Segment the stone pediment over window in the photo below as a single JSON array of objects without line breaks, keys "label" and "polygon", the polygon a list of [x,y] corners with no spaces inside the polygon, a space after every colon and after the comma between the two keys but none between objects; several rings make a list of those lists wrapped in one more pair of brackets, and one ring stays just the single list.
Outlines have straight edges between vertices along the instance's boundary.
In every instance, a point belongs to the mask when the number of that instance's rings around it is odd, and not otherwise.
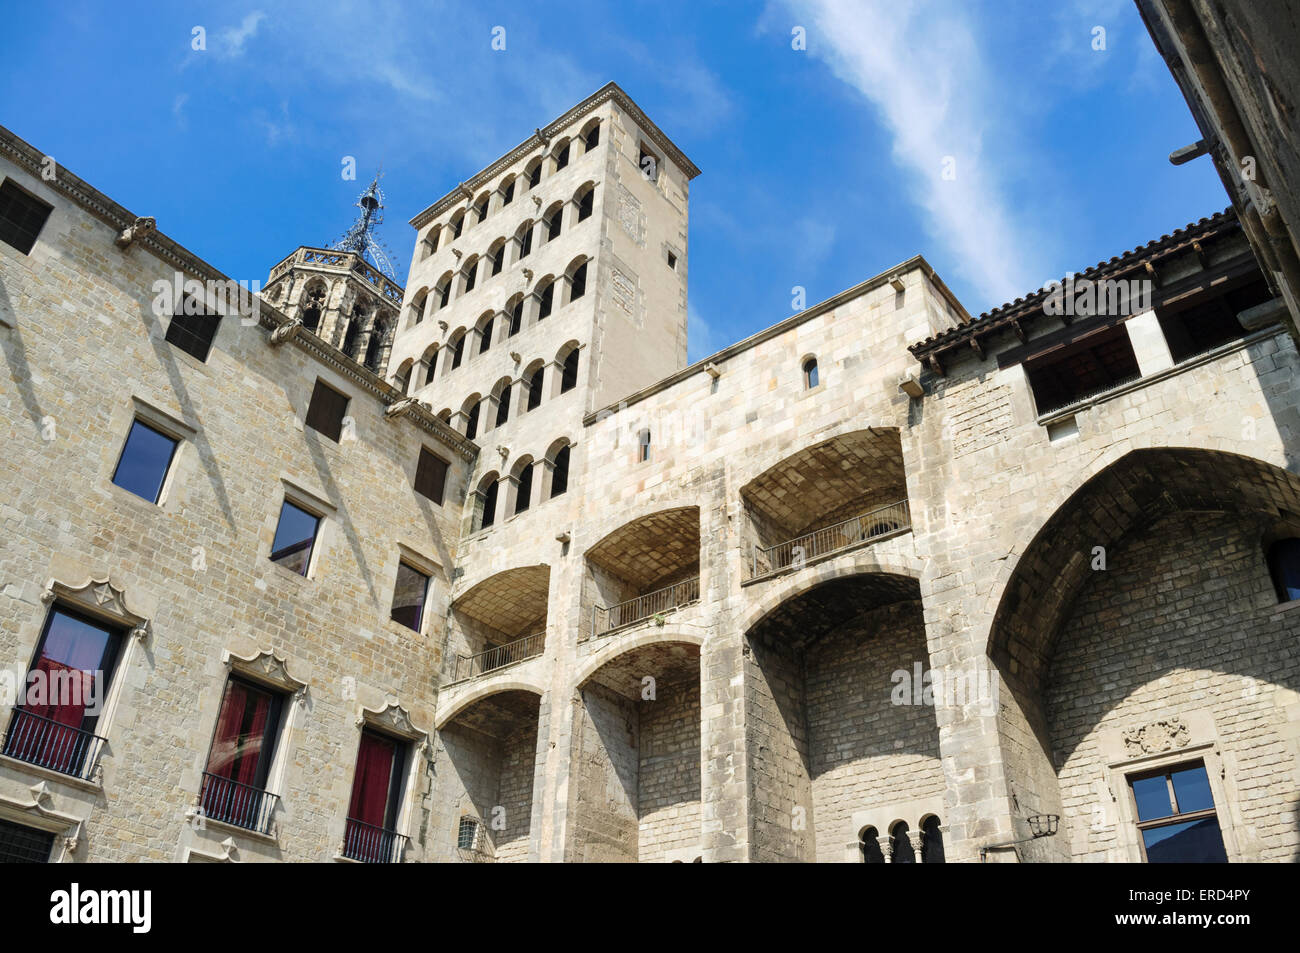
[{"label": "stone pediment over window", "polygon": [[124,588],[120,587],[109,576],[102,579],[91,577],[79,583],[66,583],[54,578],[49,579],[41,595],[41,601],[47,605],[57,602],[68,607],[80,610],[128,630],[133,637],[144,641],[149,633],[149,620],[128,607]]},{"label": "stone pediment over window", "polygon": [[222,656],[222,662],[231,670],[272,686],[292,695],[300,702],[304,700],[308,684],[296,678],[289,671],[286,658],[270,650],[265,650],[244,658],[225,649]]},{"label": "stone pediment over window", "polygon": [[382,708],[374,709],[362,706],[357,716],[356,723],[358,727],[373,727],[408,739],[416,743],[421,752],[431,750],[427,733],[414,725],[407,710],[395,701],[389,701]]}]

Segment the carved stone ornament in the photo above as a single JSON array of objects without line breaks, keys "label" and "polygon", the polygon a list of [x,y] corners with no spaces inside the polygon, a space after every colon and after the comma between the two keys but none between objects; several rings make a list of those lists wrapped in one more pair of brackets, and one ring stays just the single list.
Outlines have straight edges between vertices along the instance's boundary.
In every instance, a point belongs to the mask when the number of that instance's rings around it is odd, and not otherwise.
[{"label": "carved stone ornament", "polygon": [[1127,754],[1134,756],[1138,755],[1157,754],[1185,747],[1191,740],[1190,732],[1186,724],[1181,718],[1174,717],[1134,728],[1126,729],[1123,733],[1123,740]]},{"label": "carved stone ornament", "polygon": [[298,318],[287,323],[283,324],[274,330],[270,336],[269,342],[273,346],[279,346],[293,340],[303,328],[302,322]]},{"label": "carved stone ornament", "polygon": [[295,702],[301,705],[306,699],[307,683],[296,678],[289,672],[285,658],[268,649],[244,658],[227,651],[223,652],[222,661],[228,668],[232,668],[265,682],[270,683],[293,695]]},{"label": "carved stone ornament", "polygon": [[48,580],[40,597],[43,604],[50,605],[56,602],[87,610],[93,615],[97,615],[128,629],[131,636],[143,642],[149,636],[149,620],[131,610],[127,605],[124,589],[116,585],[110,578],[98,579],[92,577],[78,585],[70,585],[54,579]]},{"label": "carved stone ornament", "polygon": [[431,410],[431,406],[427,402],[423,402],[414,397],[406,397],[391,404],[386,407],[384,412],[386,418],[391,419],[398,418],[421,405],[427,411]]},{"label": "carved stone ornament", "polygon": [[137,217],[132,225],[122,230],[115,238],[115,243],[118,247],[127,248],[134,242],[152,233],[156,228],[156,220],[152,217]]},{"label": "carved stone ornament", "polygon": [[359,728],[369,724],[420,742],[422,746],[427,744],[427,733],[417,728],[412,722],[409,714],[399,703],[389,701],[382,709],[371,709],[362,707],[357,716],[356,723]]}]

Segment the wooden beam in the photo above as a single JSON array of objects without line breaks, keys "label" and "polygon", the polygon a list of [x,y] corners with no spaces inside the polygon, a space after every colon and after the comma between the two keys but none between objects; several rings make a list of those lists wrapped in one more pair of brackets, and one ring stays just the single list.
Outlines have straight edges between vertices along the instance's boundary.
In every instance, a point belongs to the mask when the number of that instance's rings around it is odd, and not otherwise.
[{"label": "wooden beam", "polygon": [[1022,344],[1027,343],[1027,334],[1022,324],[1018,319],[1013,319],[1010,324],[1017,337]]},{"label": "wooden beam", "polygon": [[980,360],[985,359],[985,352],[982,344],[977,335],[971,337],[970,344]]},{"label": "wooden beam", "polygon": [[941,377],[945,376],[945,370],[937,352],[932,352],[927,358],[927,364],[932,372]]}]

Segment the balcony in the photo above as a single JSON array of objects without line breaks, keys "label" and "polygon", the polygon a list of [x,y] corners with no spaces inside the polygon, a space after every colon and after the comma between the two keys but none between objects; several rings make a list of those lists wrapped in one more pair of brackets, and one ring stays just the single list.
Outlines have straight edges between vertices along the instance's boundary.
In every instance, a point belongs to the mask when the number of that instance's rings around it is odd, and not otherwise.
[{"label": "balcony", "polygon": [[452,685],[491,673],[503,667],[541,655],[545,647],[545,632],[543,631],[500,645],[495,646],[474,655],[458,655]]},{"label": "balcony", "polygon": [[592,637],[598,637],[651,618],[660,616],[698,601],[700,597],[700,577],[697,575],[675,584],[608,607],[593,606]]},{"label": "balcony", "polygon": [[90,732],[20,709],[15,709],[4,742],[2,753],[7,756],[82,780],[90,781],[94,775],[105,739]]},{"label": "balcony", "polygon": [[240,827],[264,835],[270,835],[272,816],[279,797],[257,787],[205,772],[200,793],[200,806],[205,818]]},{"label": "balcony", "polygon": [[364,863],[400,863],[409,839],[395,831],[362,822],[353,818],[348,818],[342,854],[345,858]]},{"label": "balcony", "polygon": [[753,550],[750,568],[750,580],[758,579],[777,574],[792,568],[800,568],[809,561],[880,540],[911,529],[909,501],[904,500],[877,507],[834,524],[816,529],[795,538],[767,547],[756,545]]}]

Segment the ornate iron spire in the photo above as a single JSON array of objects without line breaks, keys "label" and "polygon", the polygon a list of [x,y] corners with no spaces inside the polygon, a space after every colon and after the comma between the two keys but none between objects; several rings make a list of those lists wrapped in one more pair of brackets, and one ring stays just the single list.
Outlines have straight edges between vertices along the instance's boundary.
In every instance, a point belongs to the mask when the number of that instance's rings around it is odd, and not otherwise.
[{"label": "ornate iron spire", "polygon": [[361,209],[361,214],[344,236],[331,246],[335,250],[353,252],[371,264],[394,283],[400,284],[396,276],[391,254],[382,246],[375,234],[376,227],[382,223],[385,197],[379,186],[380,171],[374,178],[368,187],[358,198],[355,206]]}]

